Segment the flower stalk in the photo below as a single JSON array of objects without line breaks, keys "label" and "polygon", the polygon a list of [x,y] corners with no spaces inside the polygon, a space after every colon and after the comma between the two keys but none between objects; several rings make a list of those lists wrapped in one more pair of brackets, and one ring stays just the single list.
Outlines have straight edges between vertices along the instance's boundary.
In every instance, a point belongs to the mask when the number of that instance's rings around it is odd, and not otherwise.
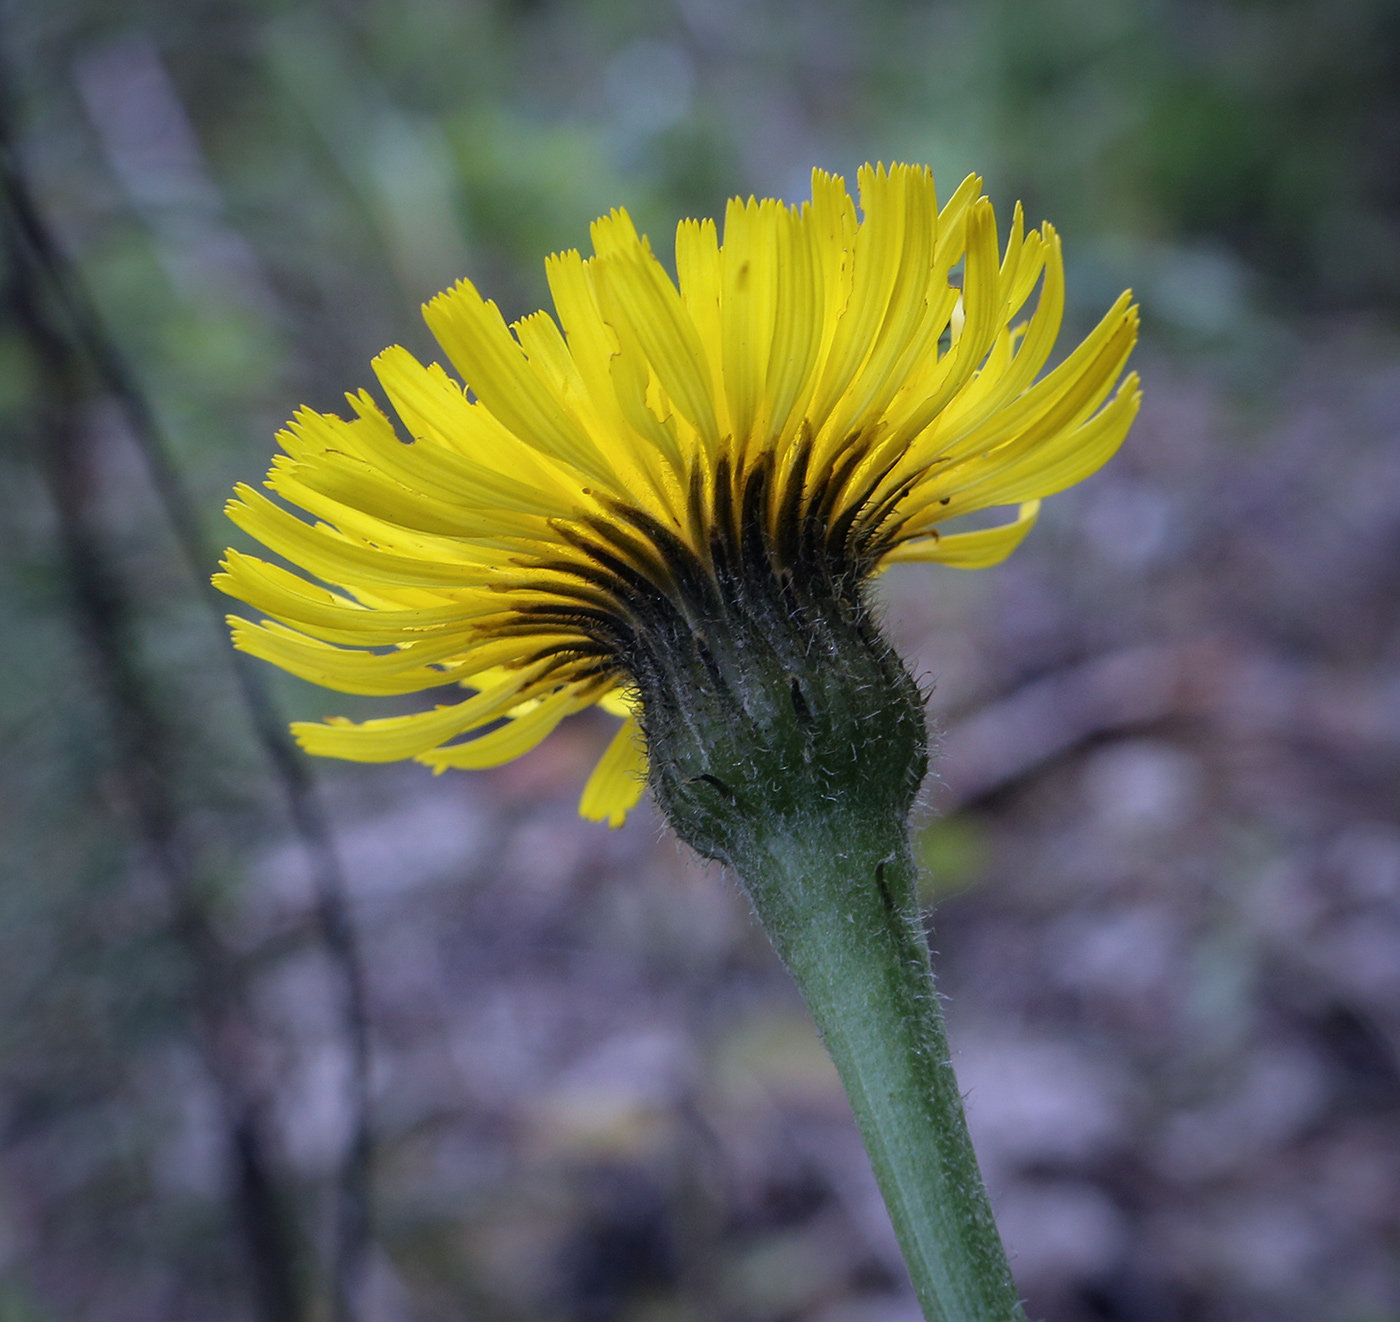
[{"label": "flower stalk", "polygon": [[967,1131],[915,898],[915,871],[907,837],[865,842],[856,850],[833,831],[819,838],[777,837],[763,859],[746,864],[743,881],[763,922],[794,976],[842,1080],[900,1244],[919,1301],[929,1322],[1010,1322],[1024,1318]]},{"label": "flower stalk", "polygon": [[657,801],[682,840],[735,870],[779,955],[793,974],[842,1079],[926,1317],[932,1322],[1012,1322],[1023,1317],[969,1138],[949,1054],[919,909],[907,818],[928,764],[922,695],[877,627],[856,577],[818,577],[801,585],[777,575],[761,543],[720,564],[720,590],[678,612],[674,627],[646,631],[632,660]]}]

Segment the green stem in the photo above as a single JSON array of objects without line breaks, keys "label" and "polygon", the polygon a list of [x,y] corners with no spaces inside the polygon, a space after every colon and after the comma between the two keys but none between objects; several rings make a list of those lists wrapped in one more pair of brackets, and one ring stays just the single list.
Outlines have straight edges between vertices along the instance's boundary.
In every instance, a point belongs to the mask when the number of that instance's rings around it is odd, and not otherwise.
[{"label": "green stem", "polygon": [[[741,878],[775,947],[793,973],[841,1075],[928,1322],[1025,1322],[967,1133],[919,916],[907,820],[928,765],[922,694],[878,629],[860,585],[859,567],[822,559],[833,534],[817,505],[777,542],[766,540],[758,514],[712,545],[716,577],[680,566],[675,577],[685,591],[641,609],[625,667],[637,686],[656,801],[680,837],[704,856],[726,862]],[[743,487],[744,520],[765,507],[762,481]]]},{"label": "green stem", "polygon": [[795,978],[842,1079],[886,1203],[917,1294],[928,1322],[1025,1322],[969,1138],[917,907],[914,867],[907,837],[872,848],[847,836],[784,833],[736,862],[763,924]]}]

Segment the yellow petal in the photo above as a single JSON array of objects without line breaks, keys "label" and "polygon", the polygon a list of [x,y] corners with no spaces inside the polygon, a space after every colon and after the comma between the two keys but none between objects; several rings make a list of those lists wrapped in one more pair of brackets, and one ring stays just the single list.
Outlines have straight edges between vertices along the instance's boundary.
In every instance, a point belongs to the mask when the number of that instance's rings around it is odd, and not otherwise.
[{"label": "yellow petal", "polygon": [[561,502],[578,498],[578,486],[556,463],[523,442],[483,407],[470,403],[462,389],[437,363],[424,367],[405,349],[394,347],[381,352],[371,364],[387,396],[415,439],[435,443],[430,447],[380,445],[374,459],[410,485],[447,499],[453,496],[472,504],[548,514],[556,513]]},{"label": "yellow petal", "polygon": [[586,820],[607,821],[611,828],[620,827],[645,790],[648,762],[643,739],[635,717],[629,715],[612,739],[586,784],[580,801],[579,812]]},{"label": "yellow petal", "polygon": [[415,714],[353,723],[338,718],[326,723],[296,722],[290,727],[300,746],[310,754],[377,763],[407,759],[502,716],[530,695],[534,682],[529,672],[514,674],[466,701]]},{"label": "yellow petal", "polygon": [[710,375],[709,388],[715,409],[717,426],[722,435],[732,434],[722,377],[723,337],[720,306],[723,280],[717,228],[713,220],[707,219],[702,221],[686,220],[678,225],[675,248],[677,272],[682,301],[703,347]]},{"label": "yellow petal", "polygon": [[[332,521],[343,531],[351,531],[351,522],[367,530],[372,540],[404,540],[404,533],[424,533],[431,537],[484,541],[510,536],[537,536],[547,533],[548,526],[539,515],[522,515],[506,509],[472,508],[463,500],[452,502],[386,480],[375,468],[340,454],[326,454],[313,463],[299,463],[281,458],[275,460],[266,485],[292,504]],[[342,515],[352,511],[349,522]]]},{"label": "yellow petal", "polygon": [[493,593],[462,594],[458,599],[403,610],[369,609],[355,600],[329,592],[276,565],[230,549],[223,562],[224,572],[213,577],[214,587],[283,622],[330,643],[384,645],[410,641],[436,629],[452,627],[499,609],[499,598]]},{"label": "yellow petal", "polygon": [[401,554],[354,542],[324,524],[308,525],[243,484],[236,488],[238,499],[225,506],[225,512],[232,521],[271,550],[330,583],[366,582],[425,587],[461,588],[488,582],[491,574],[485,566],[473,566],[465,560],[451,561]]},{"label": "yellow petal", "polygon": [[634,251],[610,253],[599,260],[596,278],[611,296],[621,316],[625,318],[665,391],[712,452],[719,442],[718,427],[713,405],[710,368],[705,349],[676,288],[654,257],[638,245]]},{"label": "yellow petal", "polygon": [[1010,523],[988,529],[942,536],[923,537],[901,544],[885,556],[883,564],[918,561],[935,562],[963,569],[985,568],[1001,563],[1018,547],[1036,521],[1040,502],[1034,500],[1022,504],[1017,519]]},{"label": "yellow petal", "polygon": [[859,430],[865,417],[880,411],[902,384],[901,376],[907,369],[906,354],[927,313],[938,220],[938,213],[931,172],[896,166],[884,182],[885,206],[900,213],[898,227],[894,237],[895,263],[888,298],[866,360],[831,425],[847,430]]},{"label": "yellow petal", "polygon": [[430,766],[437,774],[449,768],[466,769],[482,769],[500,765],[521,755],[538,745],[565,716],[589,704],[591,699],[579,697],[571,688],[546,698],[530,711],[509,719],[499,728],[467,742],[418,754],[415,760]]},{"label": "yellow petal", "polygon": [[734,441],[742,445],[750,439],[764,401],[762,390],[772,343],[776,305],[776,255],[778,212],[781,204],[771,199],[743,203],[733,198],[726,209],[724,240],[721,252],[722,280],[723,373]]},{"label": "yellow petal", "polygon": [[451,667],[471,654],[476,635],[469,628],[432,634],[426,639],[386,653],[329,645],[268,619],[256,624],[234,615],[228,619],[236,649],[272,662],[305,680],[340,692],[371,695],[393,695],[419,691],[452,682]]},{"label": "yellow petal", "polygon": [[609,362],[615,350],[615,338],[605,324],[586,264],[576,249],[550,256],[546,262],[546,274],[555,306],[565,333],[569,350],[588,395],[592,407],[605,424],[618,425],[621,421],[611,384]]},{"label": "yellow petal", "polygon": [[597,700],[597,705],[610,714],[621,718],[625,718],[633,714],[634,704],[633,698],[629,690],[624,688],[614,688]]},{"label": "yellow petal", "polygon": [[815,168],[812,175],[812,211],[813,239],[821,262],[823,299],[823,333],[818,362],[824,362],[828,359],[841,317],[849,303],[854,276],[854,241],[859,225],[855,205],[846,188],[844,179]]},{"label": "yellow petal", "polygon": [[1124,380],[1113,401],[1092,419],[1041,452],[1028,456],[1013,470],[1001,474],[987,486],[987,503],[1007,502],[1048,496],[1059,492],[1089,476],[1109,460],[1122,444],[1140,407],[1141,393],[1136,373]]},{"label": "yellow petal", "polygon": [[816,223],[811,207],[783,211],[778,219],[776,303],[772,345],[768,360],[766,388],[769,437],[775,441],[793,436],[802,421],[804,403],[812,388],[823,336],[821,312],[823,303],[822,270],[816,239]]},{"label": "yellow petal", "polygon": [[541,451],[564,460],[595,479],[615,487],[617,475],[541,376],[532,370],[518,342],[512,336],[494,302],[483,300],[471,282],[464,280],[423,307],[425,319],[433,333],[478,399],[507,427]]},{"label": "yellow petal", "polygon": [[860,176],[861,203],[865,214],[855,234],[851,257],[852,279],[850,299],[836,325],[821,379],[808,412],[814,430],[822,430],[866,359],[888,309],[901,258],[906,218],[901,189],[881,170],[863,167]]}]

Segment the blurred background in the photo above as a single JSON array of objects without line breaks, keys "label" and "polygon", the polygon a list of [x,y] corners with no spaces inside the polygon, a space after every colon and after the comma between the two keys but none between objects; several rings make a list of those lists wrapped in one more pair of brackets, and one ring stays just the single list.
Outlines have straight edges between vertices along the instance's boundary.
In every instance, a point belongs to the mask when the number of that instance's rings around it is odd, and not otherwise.
[{"label": "blurred background", "polygon": [[233,481],[260,481],[279,425],[300,403],[335,411],[389,342],[435,357],[417,305],[464,273],[514,317],[544,305],[543,255],[586,242],[588,221],[622,203],[668,259],[675,223],[741,192],[804,198],[813,164],[853,175],[865,159],[930,162],[944,191],[979,170],[1006,224],[1015,198],[1063,231],[1072,301],[1066,343],[1130,283],[1144,304],[1145,413],[1119,459],[1049,507],[1010,563],[978,574],[900,568],[879,585],[889,630],[925,682],[941,753],[920,822],[934,947],[975,1137],[1032,1317],[1049,1322],[1396,1322],[1400,1313],[1400,11],[1392,0],[593,0],[3,0],[5,292],[0,357],[0,1322],[913,1321],[918,1315],[840,1089],[790,984],[729,879],[683,855],[645,806],[616,833],[577,819],[576,798],[611,722],[578,716],[518,764],[480,775],[297,761],[280,732],[287,718],[387,711],[233,661],[204,580],[233,531],[219,511]]}]

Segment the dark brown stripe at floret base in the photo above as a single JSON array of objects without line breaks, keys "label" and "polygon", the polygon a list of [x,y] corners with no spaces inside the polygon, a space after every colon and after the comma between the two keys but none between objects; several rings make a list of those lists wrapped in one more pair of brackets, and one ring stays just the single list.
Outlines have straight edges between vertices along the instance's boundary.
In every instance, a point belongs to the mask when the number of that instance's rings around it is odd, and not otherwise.
[{"label": "dark brown stripe at floret base", "polygon": [[604,513],[552,521],[552,528],[577,554],[523,562],[539,576],[507,589],[513,604],[492,635],[577,634],[577,644],[555,645],[530,654],[528,665],[553,654],[570,663],[597,656],[585,675],[610,676],[645,694],[664,665],[665,650],[680,647],[696,655],[717,681],[723,678],[716,654],[733,654],[736,635],[768,640],[788,634],[788,622],[812,610],[837,612],[854,623],[868,614],[862,589],[882,555],[898,541],[897,510],[915,478],[885,489],[902,451],[882,455],[877,433],[855,435],[813,474],[813,438],[805,426],[782,473],[772,451],[764,451],[746,466],[723,453],[708,474],[697,462],[686,493],[690,526],[706,533],[700,550],[652,515],[618,499],[604,501]]}]

